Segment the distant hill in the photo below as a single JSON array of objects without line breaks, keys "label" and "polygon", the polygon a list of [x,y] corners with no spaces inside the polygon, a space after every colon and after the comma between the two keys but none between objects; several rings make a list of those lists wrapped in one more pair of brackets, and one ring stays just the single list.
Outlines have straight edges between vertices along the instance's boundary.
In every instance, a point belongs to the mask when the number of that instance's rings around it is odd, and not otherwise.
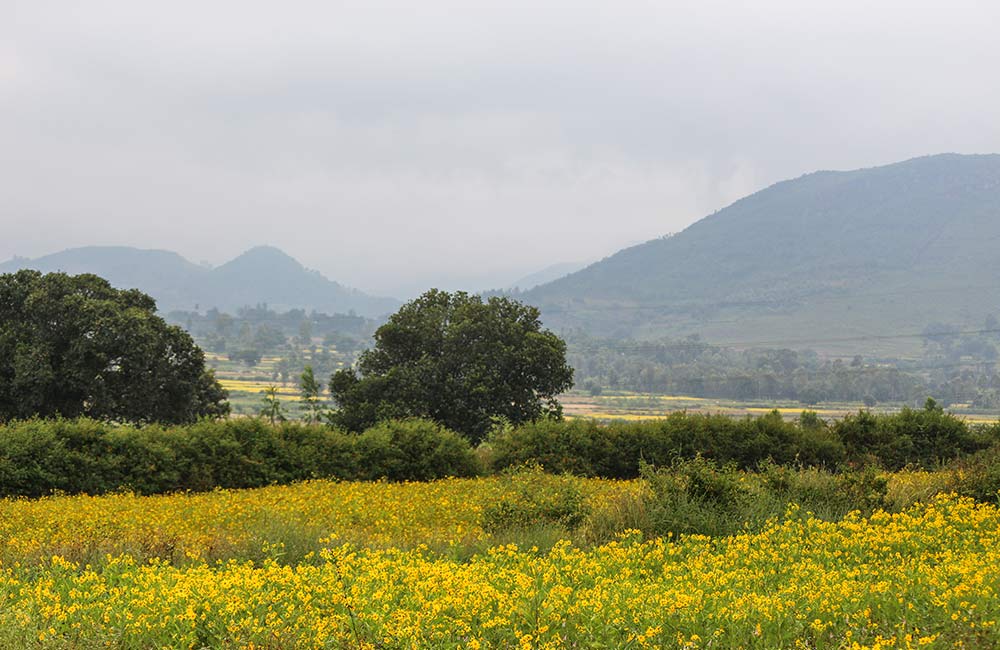
[{"label": "distant hill", "polygon": [[886,166],[844,172],[822,171],[779,183],[747,197],[699,221],[678,234],[628,248],[582,270],[529,291],[522,298],[542,308],[546,324],[558,328],[580,328],[599,335],[647,337],[699,333],[707,339],[722,342],[769,343],[824,349],[896,348],[919,345],[919,340],[897,335],[918,332],[932,322],[952,323],[965,328],[981,327],[986,316],[1000,312],[1000,155],[963,155],[947,154],[914,159]]},{"label": "distant hill", "polygon": [[344,286],[304,267],[293,258],[276,248],[261,245],[214,269],[196,265],[173,252],[122,247],[90,247],[71,249],[35,259],[16,258],[0,265],[0,274],[23,268],[33,268],[44,272],[61,271],[73,274],[94,273],[106,278],[116,287],[137,288],[153,296],[157,301],[158,309],[164,313],[177,309],[192,310],[197,304],[203,311],[212,307],[231,312],[243,306],[267,303],[272,309],[283,310],[298,308],[329,313],[345,313],[352,311],[362,316],[377,317],[394,311],[400,304],[396,299],[375,297]]},{"label": "distant hill", "polygon": [[575,272],[587,266],[587,263],[581,262],[564,262],[550,265],[540,270],[525,276],[512,283],[509,287],[511,289],[519,289],[523,291],[531,289],[535,287],[555,280]]}]

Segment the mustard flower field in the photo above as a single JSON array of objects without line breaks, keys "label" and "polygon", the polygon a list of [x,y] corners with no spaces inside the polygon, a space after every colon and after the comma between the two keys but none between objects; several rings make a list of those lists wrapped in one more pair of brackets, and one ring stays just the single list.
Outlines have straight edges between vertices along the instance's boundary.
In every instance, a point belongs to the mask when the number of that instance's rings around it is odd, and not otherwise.
[{"label": "mustard flower field", "polygon": [[644,484],[563,477],[532,478],[531,490],[554,494],[571,483],[586,517],[576,525],[507,532],[496,526],[498,502],[510,510],[526,492],[516,481],[496,477],[402,484],[313,481],[285,487],[148,497],[123,495],[0,501],[0,646],[7,648],[730,648],[837,648],[996,647],[1000,642],[996,621],[1000,613],[1000,509],[942,493],[892,513],[852,514],[839,521],[823,521],[794,506],[758,531],[723,537],[653,537],[624,527],[642,502]]}]

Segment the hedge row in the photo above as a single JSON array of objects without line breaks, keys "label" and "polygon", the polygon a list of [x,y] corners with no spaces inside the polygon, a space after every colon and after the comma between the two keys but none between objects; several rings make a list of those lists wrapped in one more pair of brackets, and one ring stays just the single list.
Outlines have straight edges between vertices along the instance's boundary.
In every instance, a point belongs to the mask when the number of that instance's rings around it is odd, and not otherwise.
[{"label": "hedge row", "polygon": [[128,489],[143,494],[221,488],[249,488],[316,478],[331,478],[347,480],[428,480],[449,476],[469,476],[479,473],[479,463],[468,443],[458,435],[426,420],[387,421],[357,436],[322,425],[283,423],[273,426],[260,419],[246,418],[203,422],[188,426],[147,426],[140,428],[112,425],[88,419],[26,420],[0,425],[0,496],[41,496],[55,492],[98,494]]},{"label": "hedge row", "polygon": [[998,426],[972,427],[931,403],[919,410],[905,409],[897,414],[874,414],[863,411],[830,424],[807,412],[796,421],[785,421],[777,411],[758,417],[736,418],[678,412],[659,420],[602,424],[590,420],[544,421],[496,433],[490,441],[494,469],[536,461],[549,471],[613,478],[637,478],[641,461],[657,466],[667,466],[679,459],[692,459],[699,456],[750,470],[768,460],[781,464],[834,468],[846,464],[878,464],[891,470],[910,465],[930,468],[989,446],[998,436]]},{"label": "hedge row", "polygon": [[[246,418],[203,422],[188,426],[118,426],[87,419],[26,420],[0,425],[0,496],[40,496],[54,492],[98,494],[125,489],[145,494],[217,488],[249,488],[316,478],[351,480],[428,480],[449,476],[471,476],[482,472],[480,460],[463,437],[427,420],[386,421],[357,436],[328,426],[286,422],[273,426],[261,419]],[[550,472],[614,478],[637,478],[642,462],[661,467],[699,457],[745,469],[755,469],[765,462],[832,468],[848,465],[880,464],[890,470],[906,466],[934,467],[986,448],[999,439],[1000,425],[972,427],[929,402],[926,408],[893,414],[874,414],[863,411],[830,424],[809,413],[793,422],[784,420],[778,412],[739,419],[724,416],[675,413],[663,419],[644,422],[601,424],[591,421],[544,421],[494,432],[486,445],[493,470],[534,462]]]}]

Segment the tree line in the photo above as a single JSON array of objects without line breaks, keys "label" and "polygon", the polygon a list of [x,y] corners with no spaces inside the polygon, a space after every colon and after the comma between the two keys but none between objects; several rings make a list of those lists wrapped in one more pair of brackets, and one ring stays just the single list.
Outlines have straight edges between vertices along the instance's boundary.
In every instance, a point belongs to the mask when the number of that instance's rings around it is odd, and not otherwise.
[{"label": "tree line", "polygon": [[[157,316],[153,299],[136,290],[119,290],[97,275],[44,274],[27,270],[0,277],[0,422],[33,417],[85,417],[129,423],[186,423],[229,414],[227,395],[206,365],[204,355],[189,333]],[[432,290],[405,305],[374,333],[372,347],[361,353],[355,366],[332,372],[328,385],[335,409],[321,407],[322,384],[310,366],[300,379],[310,421],[325,420],[350,432],[360,432],[388,419],[427,418],[460,433],[473,443],[480,441],[498,417],[514,424],[562,415],[556,396],[572,386],[573,371],[565,362],[565,342],[541,326],[538,309],[504,297],[490,298]],[[265,397],[272,421],[281,417],[274,393]],[[302,341],[311,340],[311,320],[299,320]],[[243,314],[248,319],[267,316],[267,308]]]},{"label": "tree line", "polygon": [[465,436],[428,419],[385,420],[357,433],[320,423],[269,422],[264,418],[238,418],[183,425],[118,425],[86,418],[19,420],[0,425],[0,496],[41,496],[55,492],[95,494],[125,490],[146,494],[220,488],[247,488],[312,479],[412,481],[496,473],[527,466],[539,466],[548,472],[629,480],[643,475],[646,465],[669,469],[681,462],[705,460],[714,466],[756,471],[772,466],[821,468],[839,474],[866,467],[935,469],[947,463],[966,462],[982,485],[976,498],[995,498],[1000,484],[1000,424],[971,426],[930,401],[924,407],[887,415],[863,411],[831,423],[807,411],[795,421],[787,421],[778,413],[742,418],[679,412],[657,421],[600,423],[586,420],[539,420],[515,426],[499,421],[477,446]]},{"label": "tree line", "polygon": [[693,336],[678,340],[627,341],[593,338],[577,332],[567,336],[569,362],[575,369],[579,386],[596,395],[607,389],[725,399],[798,401],[806,405],[829,401],[863,402],[870,406],[886,402],[918,404],[929,394],[945,404],[966,403],[985,409],[1000,407],[1000,378],[993,355],[981,351],[992,344],[985,335],[925,335],[923,357],[917,360],[855,357],[848,359],[822,358],[816,351],[769,348],[740,349],[712,344]]}]

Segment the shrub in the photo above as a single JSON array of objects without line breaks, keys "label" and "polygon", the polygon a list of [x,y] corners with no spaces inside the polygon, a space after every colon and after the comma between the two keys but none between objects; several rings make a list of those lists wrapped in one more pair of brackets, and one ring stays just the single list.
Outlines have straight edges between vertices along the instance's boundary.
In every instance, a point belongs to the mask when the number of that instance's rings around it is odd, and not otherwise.
[{"label": "shrub", "polygon": [[859,470],[836,473],[816,468],[793,469],[773,464],[765,464],[760,474],[764,500],[770,499],[774,504],[771,515],[780,516],[789,504],[794,504],[822,519],[836,520],[855,510],[868,514],[877,509],[885,507],[888,484],[886,478],[872,465]]},{"label": "shrub", "polygon": [[654,534],[701,534],[715,536],[760,530],[768,521],[785,516],[792,506],[826,520],[838,520],[854,510],[867,514],[886,505],[887,481],[873,466],[857,471],[835,473],[819,468],[796,469],[768,462],[764,463],[759,473],[748,473],[737,469],[733,464],[723,465],[700,456],[690,460],[678,460],[669,468],[659,469],[643,464],[642,475],[650,489],[643,509],[646,519],[643,528]]},{"label": "shrub", "polygon": [[261,420],[245,418],[225,421],[202,421],[194,425],[169,427],[154,425],[143,427],[117,426],[83,418],[21,421],[0,426],[0,496],[40,496],[56,492],[97,494],[125,489],[145,494],[187,490],[257,487],[314,478],[356,478],[359,466],[355,445],[356,437],[329,427],[287,423],[272,427]]},{"label": "shrub", "polygon": [[413,481],[430,480],[451,476],[474,476],[480,473],[478,459],[467,441],[458,434],[432,421],[415,419],[389,420],[370,428],[360,435],[357,441],[360,477],[368,479],[384,478],[395,481]]},{"label": "shrub", "polygon": [[485,506],[481,516],[481,524],[484,530],[491,534],[548,526],[556,526],[572,531],[583,523],[589,513],[590,509],[575,477],[566,474],[557,475],[546,474],[539,465],[526,465],[503,473],[503,490],[504,496]]},{"label": "shrub", "polygon": [[817,467],[833,469],[843,464],[846,459],[846,452],[844,444],[836,433],[824,422],[820,420],[821,425],[813,426],[806,426],[800,423],[798,447],[795,459],[796,464],[802,466]]},{"label": "shrub", "polygon": [[610,444],[603,428],[594,421],[584,420],[555,421],[542,420],[517,427],[504,427],[488,439],[492,454],[493,467],[499,471],[505,468],[523,466],[527,463],[538,465],[553,473],[571,473],[582,476],[606,475],[595,468],[594,463],[615,453]]},{"label": "shrub", "polygon": [[489,441],[495,470],[535,462],[553,473],[570,472],[578,475],[625,479],[639,477],[641,462],[663,467],[670,465],[677,459],[692,459],[698,456],[749,469],[768,459],[781,463],[797,463],[833,467],[844,461],[844,447],[826,424],[817,418],[806,426],[784,421],[778,411],[761,416],[736,419],[721,415],[705,415],[676,412],[662,419],[643,422],[614,422],[604,425],[586,420],[563,422],[542,421],[497,432]]},{"label": "shrub", "polygon": [[735,466],[720,466],[714,461],[698,456],[691,460],[677,460],[669,469],[658,469],[644,463],[640,471],[650,488],[646,510],[649,531],[657,535],[701,534],[714,536],[732,534],[740,530],[744,524],[742,515],[750,495]]},{"label": "shrub", "polygon": [[1000,444],[996,444],[991,447],[953,464],[951,468],[948,485],[949,490],[956,492],[964,496],[968,496],[982,502],[997,503],[1000,490]]},{"label": "shrub", "polygon": [[847,456],[853,462],[863,464],[877,462],[889,469],[899,469],[907,465],[931,468],[966,454],[974,452],[988,445],[983,436],[971,430],[964,421],[943,410],[933,399],[928,398],[924,408],[917,410],[906,408],[895,414],[874,414],[869,411],[860,411],[857,415],[847,416],[833,425],[833,430],[844,444]]}]

